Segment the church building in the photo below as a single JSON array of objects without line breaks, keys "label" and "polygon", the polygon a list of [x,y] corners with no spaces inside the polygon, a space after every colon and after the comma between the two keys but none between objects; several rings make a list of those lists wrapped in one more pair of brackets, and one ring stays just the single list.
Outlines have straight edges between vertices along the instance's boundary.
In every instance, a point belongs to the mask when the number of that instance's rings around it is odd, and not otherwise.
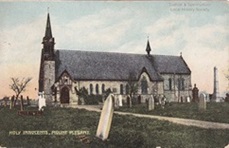
[{"label": "church building", "polygon": [[143,54],[118,53],[110,52],[97,52],[73,50],[58,50],[54,48],[55,42],[51,28],[50,17],[48,13],[45,34],[43,38],[43,48],[41,52],[41,57],[39,79],[39,92],[44,92],[44,96],[49,104],[55,101],[61,104],[77,105],[79,102],[79,97],[75,91],[83,87],[87,89],[89,94],[103,94],[105,90],[110,89],[112,93],[122,96],[124,100],[128,94],[130,77],[131,76],[131,81],[136,82],[138,87],[136,95],[140,96],[149,95],[158,95],[165,96],[169,102],[170,101],[177,102],[191,96],[192,92],[191,77],[191,71],[182,56],[158,55],[152,54],[149,40],[147,41],[146,48],[142,48]]}]

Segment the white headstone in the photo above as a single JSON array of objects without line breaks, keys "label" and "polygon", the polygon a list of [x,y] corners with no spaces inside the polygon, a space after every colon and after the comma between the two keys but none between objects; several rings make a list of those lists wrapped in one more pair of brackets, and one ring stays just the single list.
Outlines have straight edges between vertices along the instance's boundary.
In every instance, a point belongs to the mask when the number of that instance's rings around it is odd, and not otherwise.
[{"label": "white headstone", "polygon": [[122,101],[122,95],[119,95],[119,99],[118,97],[119,101],[119,106],[123,106]]},{"label": "white headstone", "polygon": [[42,93],[39,93],[39,97],[38,100],[39,98],[38,102],[39,110],[38,108],[39,111],[43,109],[41,108],[46,106],[46,99],[44,97],[44,92],[40,92]]},{"label": "white headstone", "polygon": [[151,95],[148,100],[148,111],[154,110],[154,100],[153,95]]},{"label": "white headstone", "polygon": [[203,93],[200,94],[199,103],[199,109],[202,110],[206,110],[206,95]]},{"label": "white headstone", "polygon": [[102,111],[100,117],[99,123],[96,134],[97,137],[103,140],[106,140],[108,137],[110,129],[113,116],[114,110],[114,97],[113,95],[109,95],[107,99],[105,100]]},{"label": "white headstone", "polygon": [[189,95],[187,98],[187,102],[190,103],[190,100],[191,102]]}]

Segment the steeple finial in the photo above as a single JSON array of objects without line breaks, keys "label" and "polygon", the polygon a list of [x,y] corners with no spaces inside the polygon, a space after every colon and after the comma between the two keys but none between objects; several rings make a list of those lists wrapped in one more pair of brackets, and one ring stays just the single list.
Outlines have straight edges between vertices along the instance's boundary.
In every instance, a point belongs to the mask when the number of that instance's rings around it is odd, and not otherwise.
[{"label": "steeple finial", "polygon": [[147,44],[146,49],[147,55],[150,55],[151,47],[150,46],[149,39],[149,35],[147,38]]}]

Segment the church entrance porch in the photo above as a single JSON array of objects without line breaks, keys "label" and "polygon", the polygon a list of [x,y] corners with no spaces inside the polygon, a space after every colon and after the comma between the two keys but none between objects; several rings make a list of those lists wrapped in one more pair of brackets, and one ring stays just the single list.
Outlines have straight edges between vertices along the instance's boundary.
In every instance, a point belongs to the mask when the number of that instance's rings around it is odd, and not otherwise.
[{"label": "church entrance porch", "polygon": [[69,93],[69,89],[66,87],[65,87],[61,89],[60,100],[61,105],[62,104],[67,103],[69,103],[70,97]]}]

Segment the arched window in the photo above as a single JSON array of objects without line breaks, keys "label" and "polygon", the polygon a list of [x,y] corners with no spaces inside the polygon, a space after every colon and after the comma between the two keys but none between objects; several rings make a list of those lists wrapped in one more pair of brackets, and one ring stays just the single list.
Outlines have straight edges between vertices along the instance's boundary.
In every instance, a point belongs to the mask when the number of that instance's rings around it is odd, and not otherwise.
[{"label": "arched window", "polygon": [[172,90],[172,79],[170,78],[168,79],[169,83],[169,90]]},{"label": "arched window", "polygon": [[99,94],[99,86],[100,85],[96,84],[96,94]]},{"label": "arched window", "polygon": [[184,81],[185,81],[182,77],[181,82],[181,89],[184,90],[185,90],[185,85]]},{"label": "arched window", "polygon": [[143,77],[143,79],[141,81],[141,86],[142,94],[148,94],[148,85],[147,81],[145,77]]},{"label": "arched window", "polygon": [[90,84],[90,94],[93,94],[93,86],[94,85]]},{"label": "arched window", "polygon": [[123,94],[123,84],[121,84],[120,87],[120,94]]},{"label": "arched window", "polygon": [[105,93],[105,84],[102,84],[102,93]]},{"label": "arched window", "polygon": [[126,88],[126,94],[129,94],[130,90],[129,89],[129,85],[127,83]]},{"label": "arched window", "polygon": [[185,86],[184,88],[184,80],[185,82],[184,78],[179,78],[178,81],[178,90],[184,90]]}]

